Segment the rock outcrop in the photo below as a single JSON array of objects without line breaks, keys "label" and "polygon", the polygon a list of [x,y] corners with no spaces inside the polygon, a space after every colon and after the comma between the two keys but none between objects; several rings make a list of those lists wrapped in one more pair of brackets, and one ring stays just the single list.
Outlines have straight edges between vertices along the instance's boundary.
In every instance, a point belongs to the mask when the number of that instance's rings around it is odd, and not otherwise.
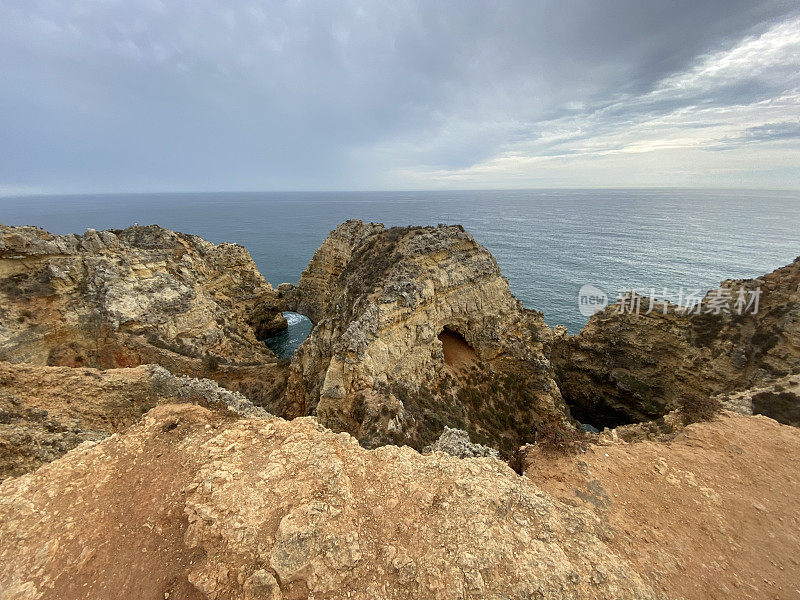
[{"label": "rock outcrop", "polygon": [[174,375],[157,365],[147,365],[134,368],[99,370],[95,369],[39,366],[0,362],[0,480],[26,473],[56,459],[85,441],[97,441],[111,434],[123,431],[140,420],[143,414],[159,404],[193,402],[209,407],[218,407],[242,416],[268,414],[262,409],[256,407],[242,395],[219,387],[215,382]]},{"label": "rock outcrop", "polygon": [[526,310],[511,293],[492,255],[459,226],[392,228],[350,220],[332,232],[315,255],[299,283],[299,303],[316,324],[293,361],[287,393],[287,415],[315,414],[330,429],[350,432],[368,447],[389,443],[408,444],[418,449],[437,440],[445,425],[468,431],[474,440],[510,451],[526,441],[533,441],[537,427],[552,422],[572,428],[545,353],[551,334],[539,312]]},{"label": "rock outcrop", "polygon": [[265,282],[244,247],[233,244],[216,245],[193,236],[176,233],[154,226],[137,226],[119,231],[88,231],[82,235],[56,236],[35,227],[0,227],[0,360],[57,366],[111,368],[156,363],[177,374],[210,378],[274,410],[279,410],[287,371],[258,338],[285,326],[277,293]]},{"label": "rock outcrop", "polygon": [[439,453],[424,457],[412,449],[387,446],[374,451],[363,450],[348,434],[335,435],[310,419],[222,419],[198,406],[158,406],[127,433],[95,444],[88,442],[58,461],[0,486],[0,589],[7,600],[26,598],[124,597],[151,598],[333,598],[534,598],[561,597],[654,599],[651,587],[608,547],[613,535],[588,511],[576,510],[554,501],[495,459],[462,460]]},{"label": "rock outcrop", "polygon": [[[603,426],[654,419],[692,399],[762,387],[791,373],[800,373],[800,263],[800,258],[789,265],[757,279],[724,281],[718,290],[711,290],[705,297],[699,314],[686,314],[670,304],[665,314],[661,304],[647,315],[647,299],[642,299],[640,314],[621,311],[619,302],[591,317],[586,327],[576,336],[563,336],[554,342],[552,358],[561,392],[579,420]],[[740,289],[751,291],[761,289],[757,314],[753,314],[754,305],[741,312],[734,309]],[[793,418],[776,404],[771,407],[764,405],[756,411],[788,424]],[[789,412],[796,414],[796,406]]]},{"label": "rock outcrop", "polygon": [[428,453],[433,452],[443,452],[447,454],[461,458],[492,457],[499,458],[499,452],[492,448],[471,442],[469,435],[466,431],[455,429],[445,426],[443,431],[439,438],[431,445],[424,448],[424,452]]},{"label": "rock outcrop", "polygon": [[761,414],[786,424],[800,427],[800,374],[795,374],[771,381],[762,386],[719,395],[715,398],[727,409],[746,415]]}]

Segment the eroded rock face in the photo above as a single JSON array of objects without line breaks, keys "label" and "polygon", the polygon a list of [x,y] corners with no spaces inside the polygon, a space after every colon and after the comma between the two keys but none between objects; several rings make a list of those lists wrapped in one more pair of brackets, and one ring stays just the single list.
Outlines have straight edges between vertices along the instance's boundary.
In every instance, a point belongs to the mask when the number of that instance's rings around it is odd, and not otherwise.
[{"label": "eroded rock face", "polygon": [[354,253],[367,238],[386,230],[382,224],[366,223],[356,220],[350,220],[338,227],[321,245],[302,274],[298,284],[299,300],[296,310],[308,316],[315,323],[324,317],[337,281],[342,272],[352,259]]},{"label": "eroded rock face", "polygon": [[317,325],[294,358],[287,394],[288,415],[316,414],[324,425],[338,431],[349,431],[368,447],[387,443],[408,444],[419,449],[436,440],[445,425],[468,431],[476,441],[511,450],[534,437],[537,426],[552,421],[570,425],[545,352],[551,333],[538,312],[525,310],[511,293],[492,255],[459,226],[391,228],[351,220],[335,230],[318,251],[299,283],[300,301]]},{"label": "eroded rock face", "polygon": [[174,405],[155,408],[125,434],[79,447],[60,460],[0,486],[0,588],[4,598],[151,598],[282,599],[316,597],[366,599],[552,598],[655,599],[651,586],[610,548],[613,535],[592,512],[557,502],[493,458],[462,460],[439,453],[424,457],[408,447],[385,446],[372,452],[362,449],[350,435],[330,433],[308,417],[289,422],[272,418],[224,419],[199,406]]},{"label": "eroded rock face", "polygon": [[266,411],[256,407],[242,395],[219,387],[215,382],[174,375],[157,365],[147,365],[134,368],[105,370],[13,364],[0,361],[0,480],[24,474],[58,458],[85,441],[97,441],[125,429],[140,420],[143,414],[159,404],[192,402],[225,410],[243,416],[267,416]]},{"label": "eroded rock face", "polygon": [[[733,291],[727,310],[716,314],[683,314],[670,304],[666,315],[660,307],[649,314],[618,313],[616,304],[595,315],[577,336],[562,336],[554,344],[552,358],[561,391],[578,419],[599,425],[614,425],[657,418],[677,407],[682,399],[698,395],[704,397],[764,386],[787,375],[800,373],[800,263],[800,258],[791,264],[754,280],[727,280],[720,287]],[[752,315],[752,308],[739,316],[733,306],[740,288],[750,290],[761,289],[758,313]],[[712,289],[703,300],[704,308],[719,293]],[[787,423],[778,409],[765,414]]]},{"label": "eroded rock face", "polygon": [[110,368],[156,363],[177,374],[211,378],[272,409],[280,409],[286,369],[278,366],[276,358],[257,338],[285,326],[278,296],[257,270],[246,249],[234,244],[216,245],[193,236],[171,232],[157,226],[133,227],[120,231],[88,231],[83,235],[56,236],[35,227],[0,227],[0,360],[58,366]]}]

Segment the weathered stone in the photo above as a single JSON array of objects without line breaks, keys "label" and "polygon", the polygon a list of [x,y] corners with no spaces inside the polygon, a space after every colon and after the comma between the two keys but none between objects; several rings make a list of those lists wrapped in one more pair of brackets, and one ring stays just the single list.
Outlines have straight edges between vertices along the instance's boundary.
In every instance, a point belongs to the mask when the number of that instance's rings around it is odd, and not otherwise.
[{"label": "weathered stone", "polygon": [[[694,396],[704,397],[765,386],[787,375],[800,373],[800,263],[799,259],[789,265],[754,280],[730,280],[723,282],[720,289],[730,291],[728,305],[717,314],[707,311],[714,298],[729,293],[711,290],[703,300],[700,314],[685,314],[670,304],[665,315],[661,304],[649,314],[634,314],[619,311],[618,303],[591,317],[586,327],[576,336],[560,335],[554,343],[552,357],[561,391],[578,419],[601,425],[614,425],[657,418],[678,407],[682,399]],[[740,290],[761,290],[757,314],[751,307],[740,315],[734,306]],[[768,415],[788,423],[778,410]]]},{"label": "weathered stone", "polygon": [[57,462],[0,485],[0,584],[6,598],[159,597],[184,580],[193,590],[177,597],[230,599],[245,598],[457,599],[462,598],[657,598],[649,583],[609,546],[598,516],[556,501],[494,458],[460,460],[440,453],[424,456],[411,449],[388,446],[368,452],[347,434],[332,434],[307,417],[292,421],[258,418],[226,420],[198,406],[156,407],[126,433],[76,449]]},{"label": "weathered stone", "polygon": [[439,438],[431,445],[424,449],[425,453],[436,452],[443,452],[447,454],[461,458],[490,457],[500,458],[497,450],[479,444],[471,443],[468,432],[461,430],[455,429],[445,426],[443,431]]},{"label": "weathered stone", "polygon": [[547,422],[556,422],[572,428],[544,352],[552,334],[539,312],[526,310],[511,293],[492,255],[459,226],[392,228],[350,220],[335,230],[316,253],[299,284],[300,303],[316,324],[308,340],[299,349],[292,366],[287,394],[287,415],[315,414],[326,427],[351,433],[369,448],[386,443],[407,444],[420,448],[435,441],[446,425],[468,431],[475,440],[511,451],[526,440],[534,441],[536,428]]},{"label": "weathered stone", "polygon": [[159,404],[193,402],[242,416],[268,416],[264,410],[255,406],[241,394],[220,387],[213,381],[173,375],[158,365],[146,365],[134,368],[105,370],[13,364],[0,361],[0,480],[26,473],[56,459],[85,441],[96,441],[120,431],[139,421],[142,415]]},{"label": "weathered stone", "polygon": [[193,236],[176,233],[155,226],[133,227],[120,231],[88,231],[83,235],[55,236],[39,228],[0,226],[0,299],[0,360],[59,366],[110,368],[156,363],[177,374],[211,378],[279,412],[286,370],[258,338],[285,325],[278,296],[257,270],[246,249],[233,243],[216,245]]},{"label": "weathered stone", "polygon": [[800,373],[773,380],[760,386],[743,390],[721,394],[716,397],[726,409],[745,415],[761,414],[786,424],[800,427]]},{"label": "weathered stone", "polygon": [[734,586],[749,589],[754,597],[772,597],[777,583],[797,580],[798,525],[796,464],[800,432],[760,416],[746,417],[725,412],[715,422],[692,425],[668,444],[647,442],[588,447],[584,454],[550,456],[533,451],[523,478],[495,458],[458,459],[439,452],[424,456],[407,447],[385,446],[372,451],[363,449],[347,434],[334,434],[309,417],[289,421],[268,417],[233,418],[195,405],[163,405],[153,409],[127,431],[96,443],[88,442],[35,472],[0,483],[0,590],[8,600],[35,598],[236,598],[429,599],[494,598],[699,599],[723,595]]}]

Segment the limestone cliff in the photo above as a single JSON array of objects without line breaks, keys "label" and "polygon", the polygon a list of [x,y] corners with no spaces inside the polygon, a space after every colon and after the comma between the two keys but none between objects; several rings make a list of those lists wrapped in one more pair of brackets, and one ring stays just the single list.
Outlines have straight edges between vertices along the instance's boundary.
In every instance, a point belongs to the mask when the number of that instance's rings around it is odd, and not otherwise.
[{"label": "limestone cliff", "polygon": [[[561,391],[579,419],[605,426],[657,418],[693,398],[733,392],[766,385],[772,381],[800,371],[800,263],[799,259],[789,265],[754,280],[730,280],[723,282],[720,289],[733,291],[726,295],[713,289],[704,298],[700,314],[685,314],[670,304],[665,315],[661,306],[649,314],[620,312],[618,303],[591,317],[586,327],[576,336],[563,336],[554,343],[552,358]],[[754,306],[740,314],[734,308],[736,291],[761,289],[757,314],[753,314]],[[763,403],[756,411],[789,424],[793,418],[777,403]],[[718,314],[706,311],[712,301],[722,307]],[[719,297],[728,298],[727,303],[718,304]]]},{"label": "limestone cliff", "polygon": [[271,408],[280,403],[286,370],[278,365],[275,357],[257,338],[285,326],[277,295],[257,270],[246,249],[234,244],[216,245],[193,236],[176,233],[155,226],[130,228],[119,231],[88,231],[82,235],[56,236],[35,227],[0,227],[0,360],[59,366],[111,368],[157,363],[177,374],[211,378]]},{"label": "limestone cliff", "polygon": [[[3,600],[150,598],[173,600],[426,599],[618,599],[795,598],[800,574],[799,431],[752,412],[800,425],[800,261],[756,280],[722,284],[763,290],[758,314],[682,315],[673,307],[646,315],[600,313],[579,336],[552,335],[538,312],[525,310],[511,294],[491,254],[459,227],[391,228],[351,220],[331,232],[296,285],[267,286],[244,249],[150,227],[56,237],[39,229],[0,227],[0,476],[0,591]],[[283,324],[280,310],[290,307],[310,315],[316,327],[287,368],[257,340]],[[546,445],[576,432],[554,380],[556,376],[577,413],[616,422],[660,418],[584,436],[576,444]],[[206,375],[295,420],[284,421],[217,383],[173,374]],[[514,455],[514,470],[497,457],[533,440]]]},{"label": "limestone cliff", "polygon": [[524,441],[533,441],[540,426],[554,422],[566,427],[571,426],[545,354],[551,333],[539,312],[526,310],[511,293],[492,255],[459,226],[391,228],[351,220],[335,230],[316,253],[299,284],[299,306],[305,307],[317,325],[292,362],[287,395],[287,415],[315,414],[324,425],[338,431],[348,431],[369,447],[387,443],[407,444],[420,448],[435,441],[446,425],[468,431],[477,441],[512,451]]}]

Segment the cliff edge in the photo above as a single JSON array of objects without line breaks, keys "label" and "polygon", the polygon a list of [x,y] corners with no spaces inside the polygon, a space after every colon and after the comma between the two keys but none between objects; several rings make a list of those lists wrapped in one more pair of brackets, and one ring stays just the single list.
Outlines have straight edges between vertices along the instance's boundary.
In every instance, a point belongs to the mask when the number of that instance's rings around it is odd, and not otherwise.
[{"label": "cliff edge", "polygon": [[[552,358],[560,390],[579,419],[602,426],[612,426],[658,418],[683,404],[718,395],[726,398],[751,388],[777,388],[774,400],[756,403],[756,412],[788,424],[800,424],[800,397],[779,385],[779,380],[789,375],[800,373],[800,258],[792,263],[756,279],[723,281],[720,288],[708,292],[697,309],[690,313],[673,304],[658,304],[656,310],[648,311],[647,298],[640,298],[642,310],[637,314],[617,303],[592,316],[586,326],[577,336],[558,336],[553,346]],[[757,294],[758,302],[740,311],[735,307],[740,289]]]},{"label": "cliff edge", "polygon": [[[669,305],[663,313],[636,315],[608,308],[574,338],[549,330],[538,311],[525,310],[511,293],[492,255],[459,226],[390,228],[350,220],[331,232],[296,285],[268,286],[243,248],[149,227],[57,237],[35,228],[0,228],[0,598],[11,600],[135,597],[172,600],[429,599],[796,599],[800,550],[800,429],[776,422],[800,424],[799,316],[800,261],[756,280],[722,284],[762,290],[760,312],[686,315]],[[282,309],[308,313],[315,326],[290,363],[278,361],[259,339],[284,325]],[[583,435],[573,414],[620,427]]]}]

